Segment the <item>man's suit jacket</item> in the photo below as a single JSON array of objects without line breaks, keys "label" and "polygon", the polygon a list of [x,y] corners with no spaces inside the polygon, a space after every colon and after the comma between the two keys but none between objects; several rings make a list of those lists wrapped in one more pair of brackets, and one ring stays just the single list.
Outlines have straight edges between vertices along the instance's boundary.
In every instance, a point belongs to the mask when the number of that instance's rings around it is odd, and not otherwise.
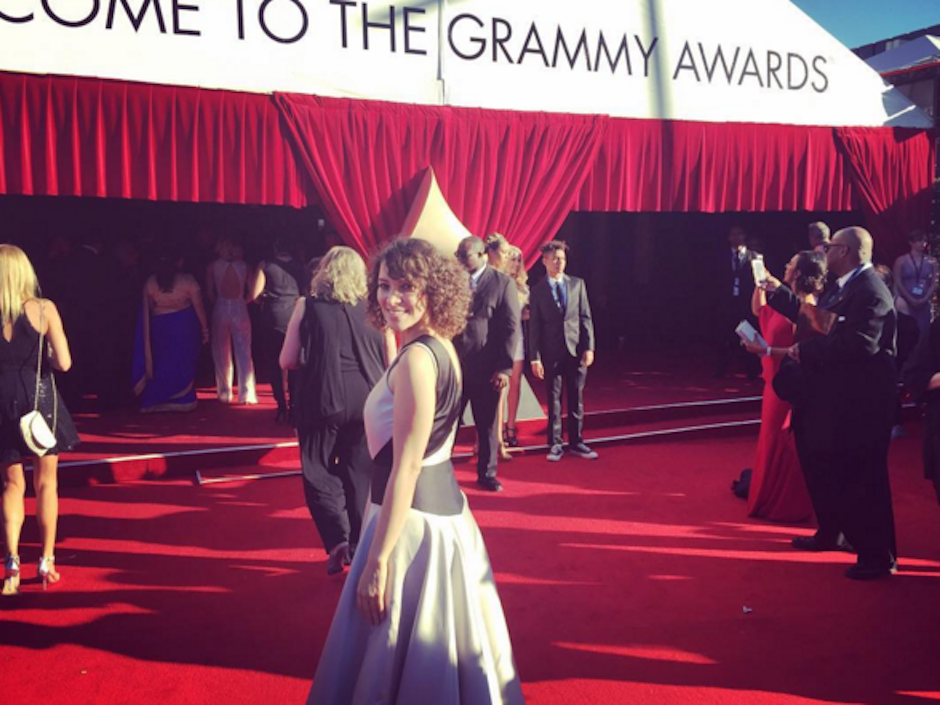
[{"label": "man's suit jacket", "polygon": [[[836,451],[877,445],[887,442],[894,416],[897,373],[895,361],[896,315],[891,294],[874,270],[868,268],[849,281],[841,291],[826,291],[819,304],[839,317],[829,334],[817,336],[800,343],[800,366],[804,379],[804,398],[794,409],[794,425],[799,425],[810,449]],[[769,305],[796,323],[800,302],[789,289],[782,287],[769,298]]]},{"label": "man's suit jacket", "polygon": [[594,327],[585,284],[579,277],[563,275],[567,293],[567,306],[562,314],[553,295],[548,276],[532,287],[530,299],[529,352],[531,361],[557,361],[569,356],[580,357],[584,351],[595,349]]},{"label": "man's suit jacket", "polygon": [[477,281],[466,328],[453,342],[461,361],[465,382],[469,384],[488,383],[496,372],[511,373],[513,355],[521,330],[519,302],[515,284],[508,276],[488,265]]},{"label": "man's suit jacket", "polygon": [[[753,272],[751,262],[758,257],[758,253],[746,248],[737,270],[734,269],[730,246],[722,249],[722,255],[717,259],[716,270],[713,282],[717,305],[726,310],[730,309],[745,308],[749,311],[754,288]],[[739,281],[739,297],[733,297],[734,281],[736,276]]]}]

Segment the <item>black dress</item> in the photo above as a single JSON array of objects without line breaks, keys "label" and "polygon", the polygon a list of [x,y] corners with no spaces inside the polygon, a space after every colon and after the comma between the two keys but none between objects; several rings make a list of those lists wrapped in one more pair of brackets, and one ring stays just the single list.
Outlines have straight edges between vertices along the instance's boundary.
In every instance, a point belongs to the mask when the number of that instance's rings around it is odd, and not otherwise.
[{"label": "black dress", "polygon": [[[23,442],[19,429],[19,421],[22,416],[33,410],[36,390],[36,376],[38,349],[40,335],[29,322],[26,315],[20,315],[13,326],[13,335],[9,342],[0,334],[0,466],[18,462],[25,457],[35,457]],[[71,417],[60,396],[56,393],[58,399],[55,432],[57,443],[47,454],[55,454],[73,449],[80,441]],[[43,363],[40,385],[39,409],[52,429],[54,407],[51,363],[46,356]]]}]

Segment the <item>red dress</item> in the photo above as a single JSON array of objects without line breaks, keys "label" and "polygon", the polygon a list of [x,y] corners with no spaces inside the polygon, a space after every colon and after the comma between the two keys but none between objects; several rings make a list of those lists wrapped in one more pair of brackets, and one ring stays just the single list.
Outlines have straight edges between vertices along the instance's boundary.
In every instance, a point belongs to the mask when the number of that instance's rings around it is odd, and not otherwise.
[{"label": "red dress", "polygon": [[[772,357],[762,357],[764,387],[761,416],[761,427],[748,497],[748,516],[783,522],[802,522],[812,517],[812,509],[798,457],[792,432],[783,428],[791,407],[773,392],[772,381],[781,363]],[[765,305],[760,311],[759,319],[762,335],[771,347],[790,347],[794,341],[794,328],[792,322]]]}]

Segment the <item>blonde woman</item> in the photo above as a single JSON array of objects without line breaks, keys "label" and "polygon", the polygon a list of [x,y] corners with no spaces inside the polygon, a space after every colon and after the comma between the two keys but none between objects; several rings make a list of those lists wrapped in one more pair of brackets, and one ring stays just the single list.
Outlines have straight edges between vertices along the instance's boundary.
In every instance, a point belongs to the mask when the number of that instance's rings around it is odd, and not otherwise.
[{"label": "blonde woman", "polygon": [[279,361],[282,369],[295,371],[295,393],[291,398],[291,418],[297,429],[306,502],[328,555],[327,574],[340,573],[349,563],[359,541],[372,467],[365,439],[363,408],[367,396],[382,374],[385,366],[385,337],[367,324],[365,300],[367,289],[366,266],[358,253],[347,247],[339,246],[331,249],[322,259],[311,281],[311,295],[298,300],[289,322]]},{"label": "blonde woman", "polygon": [[518,447],[518,436],[516,423],[521,392],[521,383],[525,359],[525,343],[527,323],[529,318],[529,288],[527,282],[528,278],[521,251],[517,246],[509,245],[505,273],[511,277],[516,285],[518,294],[522,325],[522,333],[519,337],[519,341],[513,356],[513,362],[508,389],[508,405],[504,438],[505,444],[512,447]]},{"label": "blonde woman", "polygon": [[[2,512],[7,552],[4,564],[2,596],[17,595],[20,587],[19,541],[25,516],[25,483],[24,460],[32,461],[41,547],[37,574],[44,588],[61,580],[56,568],[54,551],[58,513],[57,478],[57,455],[78,445],[78,436],[71,418],[53,384],[52,370],[67,371],[71,366],[71,356],[58,309],[52,301],[39,298],[39,287],[33,267],[24,252],[16,246],[3,243],[0,247],[0,318],[2,322],[0,341],[0,464],[3,480]],[[57,444],[41,457],[37,457],[25,445],[20,434],[19,418],[36,408],[37,371],[41,339],[48,342],[51,355],[42,354],[38,408],[55,434]]]},{"label": "blonde woman", "polygon": [[[510,262],[511,246],[502,234],[495,232],[488,235],[485,239],[485,245],[487,257],[487,264],[507,275]],[[512,457],[507,448],[507,442],[508,436],[505,423],[507,396],[509,389],[508,385],[501,390],[497,411],[496,427],[499,434],[499,456],[501,460],[511,461]]]}]

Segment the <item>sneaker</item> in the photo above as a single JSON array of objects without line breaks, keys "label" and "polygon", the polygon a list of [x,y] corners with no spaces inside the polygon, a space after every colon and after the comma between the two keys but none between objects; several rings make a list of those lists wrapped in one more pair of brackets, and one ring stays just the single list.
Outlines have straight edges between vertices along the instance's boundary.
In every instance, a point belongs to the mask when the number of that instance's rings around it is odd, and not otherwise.
[{"label": "sneaker", "polygon": [[547,456],[547,459],[552,462],[560,461],[564,454],[563,445],[557,444],[552,446]]},{"label": "sneaker", "polygon": [[598,458],[598,453],[594,451],[582,442],[580,442],[570,446],[570,451],[581,458],[593,460]]}]

